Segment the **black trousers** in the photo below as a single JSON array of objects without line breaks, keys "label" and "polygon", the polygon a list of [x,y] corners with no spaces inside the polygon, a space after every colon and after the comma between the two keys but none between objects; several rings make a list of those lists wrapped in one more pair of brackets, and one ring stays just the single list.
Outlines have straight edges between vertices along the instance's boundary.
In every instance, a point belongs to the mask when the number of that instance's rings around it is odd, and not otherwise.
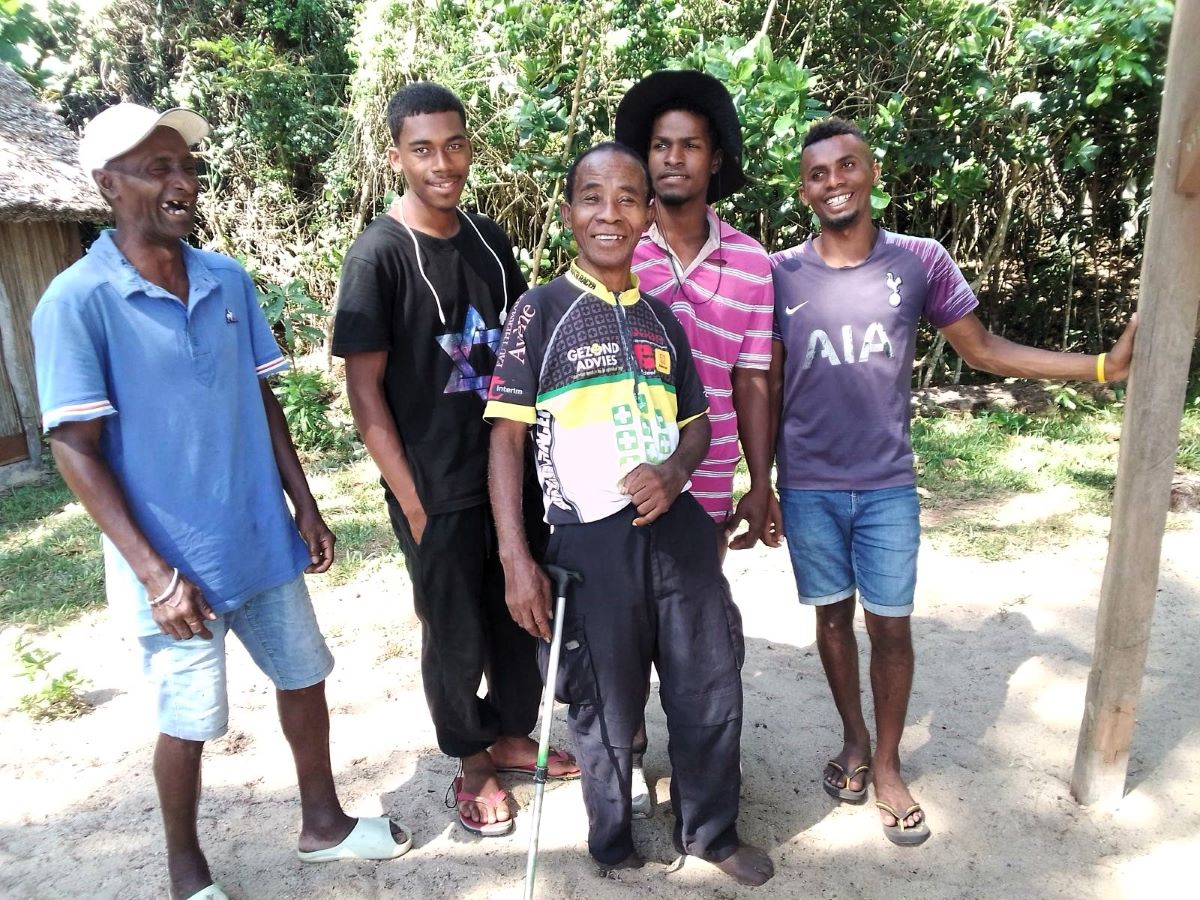
[{"label": "black trousers", "polygon": [[[542,683],[537,665],[536,640],[512,620],[505,602],[504,579],[489,505],[481,505],[451,512],[429,515],[419,546],[413,540],[409,525],[393,495],[387,493],[389,514],[412,580],[415,611],[422,625],[422,674],[424,690],[441,751],[459,759],[485,750],[500,737],[529,735],[536,722]],[[536,521],[527,523],[532,551],[537,559],[544,548],[545,526]],[[487,678],[488,693],[482,698],[477,696],[482,676]]]},{"label": "black trousers", "polygon": [[719,567],[711,520],[689,493],[681,494],[667,513],[649,526],[633,527],[633,507],[597,522],[556,527],[550,539],[547,560],[583,573],[584,583],[573,585],[566,607],[557,695],[570,706],[568,718],[583,779],[583,794],[589,818],[589,851],[601,864],[616,864],[633,853],[631,822],[631,754],[635,734],[642,719],[651,662],[656,666],[661,680],[660,695],[668,726],[668,749],[672,767],[671,797],[676,816],[675,841],[689,854],[719,862],[737,849],[742,703],[741,665],[745,654],[740,618]]}]

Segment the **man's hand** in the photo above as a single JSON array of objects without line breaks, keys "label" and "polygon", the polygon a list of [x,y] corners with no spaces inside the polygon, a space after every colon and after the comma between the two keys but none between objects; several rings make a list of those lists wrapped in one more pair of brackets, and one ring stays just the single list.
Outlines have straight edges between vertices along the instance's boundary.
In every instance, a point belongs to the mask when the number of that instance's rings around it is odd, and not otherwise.
[{"label": "man's hand", "polygon": [[618,489],[631,498],[639,514],[633,521],[633,526],[642,526],[653,522],[667,511],[681,492],[687,481],[688,473],[668,460],[664,463],[656,465],[645,463],[638,465],[621,480]]},{"label": "man's hand", "polygon": [[[217,618],[197,586],[180,573],[174,589],[163,602],[151,608],[152,615],[162,632],[176,640],[186,640],[194,636],[210,641],[214,637],[205,624],[205,620],[213,621]],[[165,589],[169,581],[164,581],[161,587]]]},{"label": "man's hand", "polygon": [[334,546],[336,538],[324,521],[315,505],[296,512],[297,527],[309,550],[310,564],[304,571],[308,573],[322,573],[328,570],[334,561]]},{"label": "man's hand", "polygon": [[427,515],[420,501],[415,497],[410,505],[401,505],[401,510],[408,524],[414,543],[420,545],[427,522]]},{"label": "man's hand", "polygon": [[734,550],[752,549],[759,539],[771,530],[778,528],[779,518],[779,507],[773,491],[768,487],[751,487],[738,503],[727,525],[728,531],[731,535],[744,520],[749,528],[732,539],[729,545]]},{"label": "man's hand", "polygon": [[549,579],[529,555],[525,554],[522,558],[505,562],[505,598],[510,614],[515,622],[535,637],[550,641],[552,635],[551,628],[552,614]]},{"label": "man's hand", "polygon": [[1128,377],[1133,353],[1134,339],[1137,328],[1138,316],[1135,312],[1131,317],[1122,334],[1106,356],[1104,365],[1106,381],[1111,382],[1125,381]]},{"label": "man's hand", "polygon": [[778,548],[783,543],[783,527],[781,507],[778,498],[773,490],[768,490],[769,498],[768,511],[760,537],[764,544],[772,548]]}]

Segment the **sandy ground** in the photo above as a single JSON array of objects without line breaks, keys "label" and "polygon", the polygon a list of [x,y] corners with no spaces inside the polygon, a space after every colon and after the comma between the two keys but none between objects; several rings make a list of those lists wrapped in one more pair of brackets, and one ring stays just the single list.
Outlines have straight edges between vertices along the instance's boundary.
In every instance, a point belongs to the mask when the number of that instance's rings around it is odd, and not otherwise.
[{"label": "sandy ground", "polygon": [[[920,849],[897,849],[885,841],[872,807],[835,806],[819,787],[822,764],[839,747],[839,732],[813,643],[813,614],[796,606],[786,554],[762,550],[732,554],[726,568],[746,622],[747,647],[741,831],[745,839],[769,848],[778,868],[775,880],[757,891],[736,886],[696,859],[680,863],[671,849],[665,718],[652,699],[647,767],[661,801],[654,819],[635,824],[635,840],[649,864],[618,879],[600,879],[586,857],[585,818],[577,784],[555,785],[547,794],[538,885],[541,898],[783,898],[1152,897],[1167,891],[1185,894],[1200,843],[1200,647],[1193,638],[1200,622],[1200,573],[1195,564],[1200,518],[1178,518],[1167,535],[1156,615],[1126,797],[1117,808],[1080,808],[1067,790],[1090,659],[1107,521],[1095,519],[1085,539],[1004,563],[952,557],[933,539],[923,549],[915,631],[919,664],[903,749],[914,792],[927,809],[935,836]],[[484,840],[465,835],[442,802],[455,766],[437,753],[419,682],[418,635],[402,571],[391,563],[350,586],[333,590],[312,579],[318,613],[339,663],[327,686],[333,714],[333,756],[343,801],[352,813],[395,815],[414,830],[415,848],[399,861],[304,866],[293,855],[299,813],[288,750],[277,726],[271,689],[238,646],[230,655],[233,713],[230,734],[208,748],[201,833],[214,872],[233,898],[520,897],[529,827],[527,811],[510,837]],[[12,653],[0,653],[0,897],[164,898],[165,866],[150,761],[154,730],[131,647],[99,612],[38,641],[89,678],[95,711],[76,721],[36,725],[12,709],[25,686],[16,677]],[[996,509],[999,522],[1031,518],[1048,506],[1037,499]],[[527,806],[530,789],[518,782],[514,796]],[[560,742],[567,738],[560,707],[555,728]]]}]

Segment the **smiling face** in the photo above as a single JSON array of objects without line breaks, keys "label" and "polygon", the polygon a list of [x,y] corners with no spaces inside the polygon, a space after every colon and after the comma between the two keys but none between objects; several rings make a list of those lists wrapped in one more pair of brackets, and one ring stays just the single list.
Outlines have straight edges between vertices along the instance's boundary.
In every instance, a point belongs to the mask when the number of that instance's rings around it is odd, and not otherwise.
[{"label": "smiling face", "polygon": [[803,179],[800,189],[800,196],[804,203],[812,208],[825,230],[846,229],[856,222],[864,220],[869,223],[871,190],[879,178],[879,168],[866,143],[854,135],[842,134],[817,141],[804,149],[802,156]]},{"label": "smiling face", "polygon": [[576,239],[579,266],[616,293],[630,287],[630,264],[635,246],[652,219],[644,167],[628,153],[615,150],[601,150],[587,155],[575,168],[570,202],[562,204],[561,213],[564,221],[568,223]]},{"label": "smiling face", "polygon": [[181,135],[175,129],[160,126],[134,148],[106,164],[105,168],[97,171],[97,183],[112,208],[118,229],[128,234],[136,234],[146,242],[164,245],[175,244],[190,233],[194,225],[199,184],[195,159]]},{"label": "smiling face", "polygon": [[671,110],[658,116],[652,128],[648,157],[648,162],[658,202],[673,206],[681,205],[706,196],[710,178],[721,168],[722,152],[714,144],[710,124],[702,115],[682,110]]},{"label": "smiling face", "polygon": [[415,226],[428,220],[437,221],[455,212],[465,187],[471,161],[471,146],[462,117],[455,110],[409,116],[404,119],[396,142],[388,149],[388,158],[393,170],[403,174],[408,186],[406,211],[413,216]]}]

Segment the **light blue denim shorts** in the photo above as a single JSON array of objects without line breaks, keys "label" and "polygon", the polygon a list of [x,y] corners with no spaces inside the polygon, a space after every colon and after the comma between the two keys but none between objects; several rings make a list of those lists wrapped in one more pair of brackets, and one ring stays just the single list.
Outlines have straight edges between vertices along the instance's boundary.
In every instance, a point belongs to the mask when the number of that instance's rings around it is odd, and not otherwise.
[{"label": "light blue denim shorts", "polygon": [[779,493],[786,539],[801,603],[817,606],[840,602],[858,592],[862,607],[873,614],[891,617],[909,616],[913,612],[920,530],[919,504],[914,485],[859,491],[837,491],[781,489]]},{"label": "light blue denim shorts", "polygon": [[227,731],[229,712],[226,676],[225,638],[228,631],[234,632],[258,667],[280,690],[299,690],[323,681],[333,669],[333,659],[318,626],[303,574],[292,581],[256,594],[241,607],[206,623],[214,638],[208,641],[196,636],[178,642],[164,633],[138,638],[143,651],[143,670],[157,690],[159,732],[185,740],[206,741],[219,737]]}]

